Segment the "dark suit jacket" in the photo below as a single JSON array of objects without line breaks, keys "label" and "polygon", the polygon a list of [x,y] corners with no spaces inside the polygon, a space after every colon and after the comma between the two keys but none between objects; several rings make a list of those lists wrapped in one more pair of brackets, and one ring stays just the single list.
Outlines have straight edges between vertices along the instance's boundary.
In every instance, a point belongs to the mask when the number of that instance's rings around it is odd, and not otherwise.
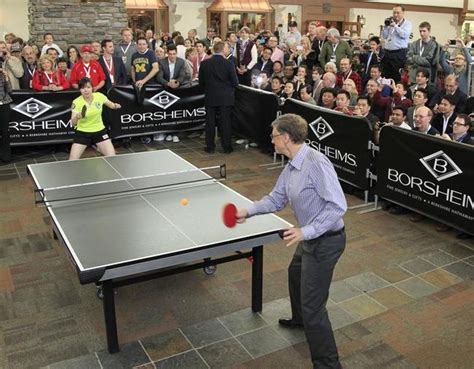
[{"label": "dark suit jacket", "polygon": [[234,64],[219,54],[215,54],[210,58],[203,61],[200,66],[199,73],[199,85],[204,89],[205,95],[205,106],[213,107],[220,106],[234,106],[234,92],[238,84],[238,80]]},{"label": "dark suit jacket", "polygon": [[178,81],[180,85],[185,81],[185,62],[182,58],[177,58],[175,64],[174,72],[173,76],[170,76],[169,62],[168,58],[158,60],[159,66],[159,71],[156,77],[158,83],[164,86],[166,86],[170,79],[174,79]]},{"label": "dark suit jacket", "polygon": [[[443,113],[438,113],[433,116],[433,117],[431,121],[431,125],[435,128],[442,134],[443,132]],[[453,132],[453,123],[456,117],[456,113],[453,113],[449,119],[448,122],[445,133],[449,134]]]},{"label": "dark suit jacket", "polygon": [[270,77],[273,73],[273,62],[270,60],[268,60],[263,69],[262,71],[262,68],[263,62],[261,58],[259,58],[257,64],[253,67],[252,72],[255,72],[255,74],[257,70],[259,73],[262,72],[267,72],[268,76]]},{"label": "dark suit jacket", "polygon": [[[126,68],[121,57],[113,57],[114,79],[114,85],[126,85],[128,82],[128,78]],[[98,61],[102,68],[106,76],[104,88],[106,92],[108,90],[112,87],[112,83],[110,79],[110,74],[105,63],[103,55],[102,57],[101,55]]]},{"label": "dark suit jacket", "polygon": [[32,87],[30,85],[31,82],[33,78],[31,74],[29,73],[27,64],[28,63],[24,62],[22,63],[24,72],[23,76],[22,76],[19,81],[21,90],[22,89],[32,89]]},{"label": "dark suit jacket", "polygon": [[324,65],[322,66],[321,66],[319,62],[319,58],[322,47],[323,47],[325,42],[327,42],[325,39],[323,43],[322,44],[320,49],[319,44],[319,40],[315,37],[312,42],[312,49],[314,50],[315,54],[315,60],[314,65],[317,66],[321,67],[324,69]]},{"label": "dark suit jacket", "polygon": [[[467,95],[458,88],[454,94],[454,98],[456,102],[456,106],[455,111],[457,113],[465,113],[466,109],[467,99]],[[446,90],[444,89],[438,92],[431,100],[428,105],[431,108],[440,103],[442,99],[446,94]]]}]

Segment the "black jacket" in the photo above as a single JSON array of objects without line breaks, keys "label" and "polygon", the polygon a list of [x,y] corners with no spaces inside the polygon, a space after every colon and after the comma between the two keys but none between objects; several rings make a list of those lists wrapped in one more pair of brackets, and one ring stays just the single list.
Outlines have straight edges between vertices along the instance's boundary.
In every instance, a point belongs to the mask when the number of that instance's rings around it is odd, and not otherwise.
[{"label": "black jacket", "polygon": [[205,90],[205,106],[215,107],[216,106],[234,106],[234,93],[238,83],[238,79],[235,71],[235,67],[233,63],[222,56],[223,55],[216,54],[210,58],[203,61],[200,66],[199,71],[199,85]]},{"label": "black jacket", "polygon": [[113,85],[126,85],[128,82],[128,78],[126,68],[121,57],[113,57],[112,60],[114,72],[114,84],[112,84],[110,77],[110,73],[107,67],[103,56],[100,56],[98,61],[102,68],[106,76],[105,84],[104,87],[105,91],[109,90]]}]

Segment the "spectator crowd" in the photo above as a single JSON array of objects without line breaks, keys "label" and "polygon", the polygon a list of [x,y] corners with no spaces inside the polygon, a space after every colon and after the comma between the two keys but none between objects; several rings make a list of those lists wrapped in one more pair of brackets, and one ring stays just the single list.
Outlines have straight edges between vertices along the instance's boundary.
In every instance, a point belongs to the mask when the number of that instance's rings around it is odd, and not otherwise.
[{"label": "spectator crowd", "polygon": [[[122,29],[119,40],[94,40],[82,46],[69,45],[64,51],[56,44],[52,33],[45,33],[42,46],[26,42],[10,33],[5,36],[5,41],[0,41],[0,54],[5,82],[13,89],[28,89],[51,92],[78,88],[79,81],[85,77],[91,78],[94,91],[106,91],[114,85],[132,84],[139,90],[150,84],[158,84],[170,89],[180,88],[197,84],[201,63],[212,56],[212,46],[218,41],[224,41],[228,45],[226,59],[233,64],[240,84],[275,93],[282,102],[289,97],[346,114],[366,117],[377,141],[380,128],[386,123],[459,142],[471,143],[471,115],[474,109],[473,99],[469,97],[469,65],[472,61],[470,43],[459,38],[440,45],[431,34],[431,24],[425,21],[418,25],[419,38],[413,37],[414,30],[410,21],[405,18],[403,6],[395,5],[392,16],[385,20],[380,36],[372,35],[365,41],[356,34],[342,36],[336,28],[328,29],[317,22],[310,22],[306,33],[300,31],[296,22],[289,23],[287,32],[262,30],[253,34],[246,25],[237,32],[230,31],[218,37],[214,28],[208,28],[205,37],[199,37],[195,29],[190,29],[185,36],[179,32],[157,34],[150,30]],[[179,142],[178,134],[156,134],[152,139]],[[151,137],[143,137],[145,143],[151,142]]]}]

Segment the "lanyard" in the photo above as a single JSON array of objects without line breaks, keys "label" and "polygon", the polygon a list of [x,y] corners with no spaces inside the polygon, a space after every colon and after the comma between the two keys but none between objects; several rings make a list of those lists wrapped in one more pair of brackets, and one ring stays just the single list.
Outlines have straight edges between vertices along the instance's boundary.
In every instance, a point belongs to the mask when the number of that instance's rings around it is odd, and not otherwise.
[{"label": "lanyard", "polygon": [[420,40],[420,55],[421,57],[424,51],[425,47],[423,44],[422,40]]},{"label": "lanyard", "polygon": [[36,65],[31,71],[30,66],[27,66],[27,69],[31,77],[33,77],[34,74],[36,70]]},{"label": "lanyard", "polygon": [[131,42],[130,42],[125,49],[121,46],[120,47],[124,55],[126,55],[127,52],[131,44]]},{"label": "lanyard", "polygon": [[352,70],[350,70],[350,71],[345,78],[344,75],[342,79],[343,82],[347,80],[348,78],[349,80],[352,73]]},{"label": "lanyard", "polygon": [[50,84],[54,84],[53,81],[53,77],[52,73],[50,77],[48,73],[49,72],[44,71],[44,75],[45,75],[49,83]]},{"label": "lanyard", "polygon": [[84,65],[84,68],[83,66],[86,76],[86,77],[90,78],[90,73],[91,67],[90,65],[86,67],[86,65]]},{"label": "lanyard", "polygon": [[336,44],[332,46],[333,48],[333,56],[336,52],[336,51],[338,44]]},{"label": "lanyard", "polygon": [[104,62],[109,72],[109,76],[112,84],[114,84],[113,64],[113,59],[111,56],[110,61],[110,66],[106,58],[104,56]]}]

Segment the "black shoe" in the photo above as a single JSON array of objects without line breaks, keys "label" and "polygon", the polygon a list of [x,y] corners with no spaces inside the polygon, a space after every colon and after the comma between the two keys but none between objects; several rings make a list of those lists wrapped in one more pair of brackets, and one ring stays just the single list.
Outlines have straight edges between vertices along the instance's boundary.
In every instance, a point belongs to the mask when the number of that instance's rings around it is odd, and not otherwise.
[{"label": "black shoe", "polygon": [[233,152],[233,149],[231,148],[227,148],[225,149],[224,149],[221,151],[220,152],[225,154],[229,154]]},{"label": "black shoe", "polygon": [[283,319],[279,319],[278,323],[283,326],[285,327],[292,328],[302,328],[303,326],[303,324],[296,321],[292,319],[287,319],[281,318]]},{"label": "black shoe", "polygon": [[474,237],[474,236],[471,235],[466,233],[460,233],[455,237],[458,239],[469,239]]},{"label": "black shoe", "polygon": [[204,150],[206,153],[214,153],[215,151],[215,149],[213,148],[205,147]]},{"label": "black shoe", "polygon": [[407,209],[402,207],[398,205],[394,205],[388,210],[390,214],[395,215],[401,215],[408,214],[409,212]]}]

